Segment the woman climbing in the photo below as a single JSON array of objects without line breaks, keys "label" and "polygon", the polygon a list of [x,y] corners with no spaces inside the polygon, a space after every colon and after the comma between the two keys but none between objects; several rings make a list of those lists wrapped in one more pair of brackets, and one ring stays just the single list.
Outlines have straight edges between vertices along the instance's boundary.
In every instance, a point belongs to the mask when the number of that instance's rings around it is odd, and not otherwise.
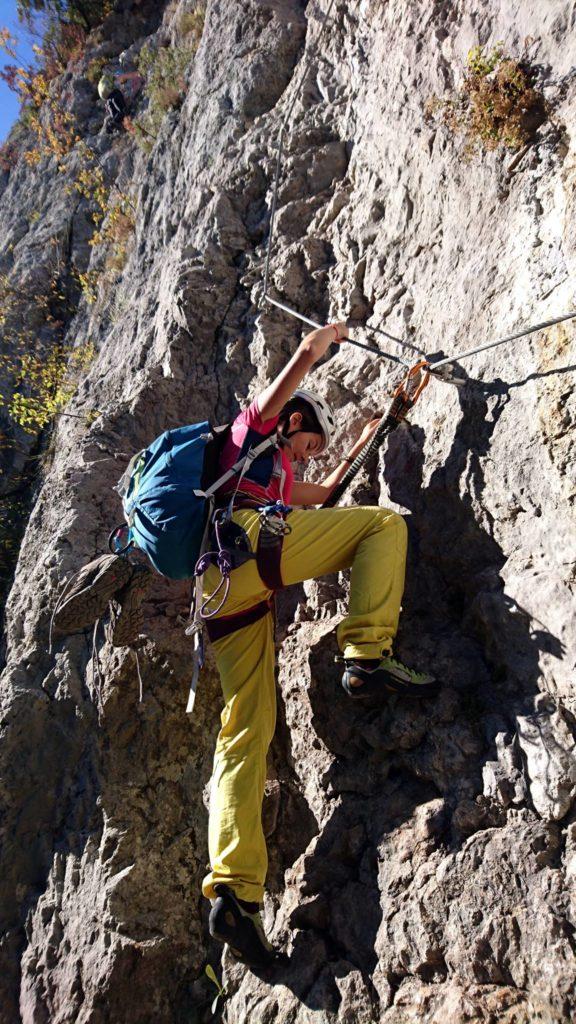
[{"label": "woman climbing", "polygon": [[[276,952],[266,939],[259,913],[267,868],[267,854],[261,819],[268,748],[273,736],[276,716],[273,623],[268,604],[274,589],[352,567],[349,613],[338,627],[337,637],[344,664],[342,685],[349,698],[357,701],[391,692],[419,697],[435,695],[439,686],[431,675],[416,672],[392,658],[392,643],[396,633],[404,582],[407,529],[401,515],[381,507],[292,509],[283,520],[284,505],[322,505],[375,430],[378,421],[369,422],[345,459],[321,484],[294,481],[293,464],[306,463],[329,447],[335,416],[326,401],[310,391],[299,389],[300,382],[333,342],[342,343],[349,333],[342,322],[310,332],[281,373],[234,422],[219,465],[223,473],[263,437],[276,430],[280,447],[257,458],[240,479],[229,481],[219,499],[224,506],[234,499],[234,523],[244,530],[259,560],[249,559],[231,573],[226,605],[208,623],[225,701],[215,755],[209,818],[210,871],[203,883],[203,894],[213,901],[209,922],[211,935],[229,945],[235,955],[250,966],[263,967],[274,959]],[[218,569],[210,567],[204,578],[205,595],[212,593],[218,582]],[[271,514],[262,516],[262,506],[276,505]]]},{"label": "woman climbing", "polygon": [[[226,541],[214,564],[204,571],[201,558],[195,573],[204,572],[204,609],[222,684],[225,705],[215,755],[209,821],[210,871],[203,884],[203,893],[213,901],[209,922],[211,934],[231,947],[237,958],[256,968],[272,962],[276,953],[265,937],[259,913],[267,867],[267,855],[261,820],[267,753],[274,731],[276,718],[273,625],[269,602],[275,589],[352,567],[349,611],[336,632],[344,663],[342,685],[347,695],[356,702],[394,692],[410,697],[432,697],[439,687],[432,676],[409,669],[392,657],[404,582],[407,530],[401,515],[384,508],[286,508],[323,504],[376,429],[379,420],[368,423],[344,460],[321,484],[294,481],[293,463],[305,464],[328,447],[334,428],[334,414],[325,400],[298,385],[333,342],[342,343],[347,338],[346,324],[338,323],[310,332],[276,380],[235,420],[226,436],[213,484],[223,513],[216,512],[216,530]],[[145,553],[159,573],[178,580],[193,575],[198,549],[192,538],[204,531],[204,515],[196,515],[208,493],[192,482],[199,441],[213,437],[207,423],[169,430],[133,458],[119,485],[127,517],[130,540],[121,556],[113,554],[94,559],[65,585],[52,615],[52,624],[60,633],[80,632],[112,608],[110,640],[116,646],[138,646],[143,622],[141,605],[154,578],[151,567],[138,561]]]}]

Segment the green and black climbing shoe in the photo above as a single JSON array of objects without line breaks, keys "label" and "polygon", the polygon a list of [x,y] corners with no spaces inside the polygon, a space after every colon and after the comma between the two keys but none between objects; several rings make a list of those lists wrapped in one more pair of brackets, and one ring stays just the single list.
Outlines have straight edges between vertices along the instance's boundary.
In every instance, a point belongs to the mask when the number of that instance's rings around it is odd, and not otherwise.
[{"label": "green and black climbing shoe", "polygon": [[344,660],[345,669],[342,679],[342,686],[349,697],[358,700],[384,696],[388,691],[410,697],[432,697],[438,694],[440,687],[438,680],[430,674],[417,672],[409,668],[391,656],[387,655],[381,659],[372,659]]},{"label": "green and black climbing shoe", "polygon": [[61,591],[53,616],[53,626],[60,634],[69,634],[81,631],[96,622],[105,612],[110,601],[115,594],[127,585],[132,576],[132,566],[126,559],[109,553],[90,562],[71,578]]},{"label": "green and black climbing shoe", "polygon": [[209,930],[211,935],[218,940],[227,944],[237,960],[253,968],[261,969],[273,963],[279,955],[266,938],[260,916],[259,904],[240,900],[228,886],[219,882],[213,887],[217,897],[212,906],[209,918]]},{"label": "green and black climbing shoe", "polygon": [[132,575],[125,587],[115,595],[112,607],[111,620],[110,640],[114,646],[132,646],[138,639],[144,627],[142,604],[148,593],[154,577],[153,571],[147,566],[143,564],[132,565]]}]

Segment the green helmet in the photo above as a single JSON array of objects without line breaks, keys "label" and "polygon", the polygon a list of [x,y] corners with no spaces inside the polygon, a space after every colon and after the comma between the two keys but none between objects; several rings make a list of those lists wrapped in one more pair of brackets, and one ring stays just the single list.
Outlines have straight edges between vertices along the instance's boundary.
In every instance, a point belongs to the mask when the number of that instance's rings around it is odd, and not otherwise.
[{"label": "green helmet", "polygon": [[98,91],[99,95],[102,100],[107,100],[114,89],[115,84],[114,75],[110,72],[105,72],[101,77],[98,84]]}]

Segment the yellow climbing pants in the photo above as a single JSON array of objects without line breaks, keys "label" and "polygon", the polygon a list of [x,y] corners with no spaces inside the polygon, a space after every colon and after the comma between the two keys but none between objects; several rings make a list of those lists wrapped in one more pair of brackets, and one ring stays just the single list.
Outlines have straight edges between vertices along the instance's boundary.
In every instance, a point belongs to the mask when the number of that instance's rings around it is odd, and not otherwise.
[{"label": "yellow climbing pants", "polygon": [[[276,710],[273,623],[271,613],[261,619],[215,642],[214,649],[222,686],[224,702],[212,776],[209,821],[209,850],[211,870],[202,884],[205,897],[214,898],[214,885],[221,881],[231,887],[240,899],[262,902],[268,860],[261,819],[266,772],[266,755],[275,730]],[[346,658],[377,658],[390,650],[397,628],[404,583],[407,529],[402,516],[378,506],[340,509],[294,510],[287,519],[292,531],[285,537],[280,567],[285,586],[352,567],[349,613],[337,628],[338,645]],[[258,574],[255,559],[232,571],[230,593],[221,614],[228,615],[245,610],[271,595]],[[257,512],[245,510],[234,513],[234,518],[247,532],[255,551],[259,529]],[[218,570],[210,568],[205,576],[205,594],[212,593],[219,579]]]}]

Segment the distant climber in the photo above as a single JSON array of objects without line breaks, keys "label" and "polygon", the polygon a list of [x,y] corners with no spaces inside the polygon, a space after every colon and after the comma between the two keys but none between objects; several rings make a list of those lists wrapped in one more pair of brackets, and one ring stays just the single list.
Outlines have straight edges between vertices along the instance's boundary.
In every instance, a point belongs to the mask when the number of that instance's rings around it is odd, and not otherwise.
[{"label": "distant climber", "polygon": [[[392,656],[404,583],[407,530],[401,515],[383,507],[309,508],[326,500],[375,431],[380,420],[368,422],[348,454],[321,484],[294,480],[294,465],[305,465],[328,448],[335,429],[335,414],[325,399],[299,384],[332,343],[343,343],[349,335],[345,323],[336,323],[308,333],[281,373],[224,431],[211,487],[205,483],[205,453],[216,440],[207,423],[169,430],[133,459],[120,484],[130,528],[130,543],[145,551],[156,569],[173,578],[192,577],[200,546],[194,516],[203,508],[210,490],[217,496],[212,526],[214,551],[202,554],[195,571],[203,581],[202,613],[214,650],[225,702],[215,754],[209,821],[210,871],[203,883],[203,893],[213,902],[208,922],[212,936],[228,944],[237,959],[257,969],[271,963],[277,955],[265,935],[259,914],[268,864],[261,817],[266,771],[266,754],[274,733],[276,713],[272,596],[279,588],[352,567],[349,612],[336,630],[343,663],[342,687],[351,700],[381,699],[391,692],[408,697],[431,697],[439,691],[435,677],[409,669]],[[64,590],[52,620],[62,633],[88,626],[112,602],[111,642],[118,645],[138,643],[142,603],[152,579],[151,568],[133,563],[130,551],[128,559],[109,554],[89,564]]]},{"label": "distant climber", "polygon": [[104,122],[104,127],[107,133],[111,134],[122,129],[124,125],[124,120],[128,113],[128,104],[124,93],[118,86],[123,85],[129,85],[130,98],[132,102],[143,84],[143,78],[136,72],[126,72],[119,75],[107,70],[101,77],[98,83],[98,92],[100,97],[105,103],[107,116]]}]

